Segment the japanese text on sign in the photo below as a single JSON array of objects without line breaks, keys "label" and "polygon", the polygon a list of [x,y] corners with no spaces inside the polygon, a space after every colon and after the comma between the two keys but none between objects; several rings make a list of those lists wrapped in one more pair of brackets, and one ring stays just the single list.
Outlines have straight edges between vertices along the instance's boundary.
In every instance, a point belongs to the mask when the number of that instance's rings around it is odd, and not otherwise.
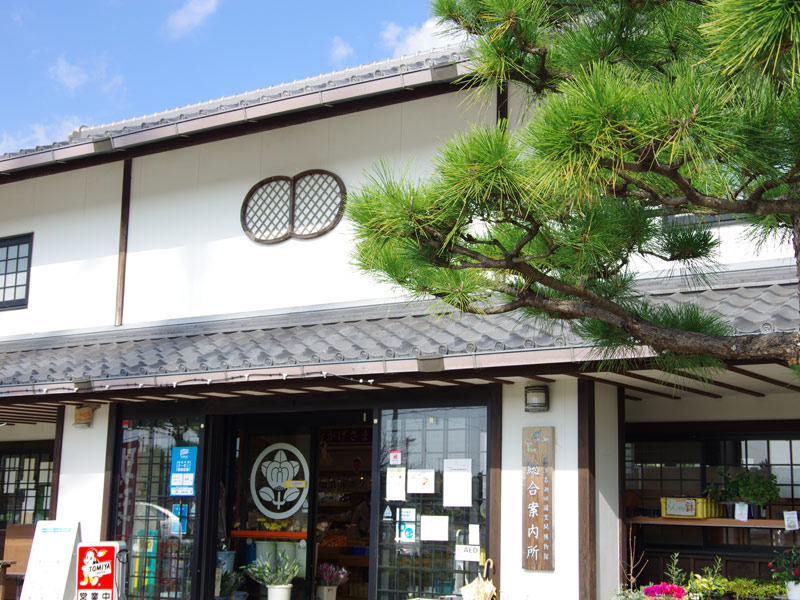
[{"label": "japanese text on sign", "polygon": [[172,450],[170,480],[170,496],[194,496],[194,491],[195,479],[197,460],[197,446],[191,446],[189,447],[174,447]]},{"label": "japanese text on sign", "polygon": [[523,468],[523,568],[530,570],[554,570],[552,502],[554,463],[554,427],[539,427],[537,428],[523,428],[522,464]]}]

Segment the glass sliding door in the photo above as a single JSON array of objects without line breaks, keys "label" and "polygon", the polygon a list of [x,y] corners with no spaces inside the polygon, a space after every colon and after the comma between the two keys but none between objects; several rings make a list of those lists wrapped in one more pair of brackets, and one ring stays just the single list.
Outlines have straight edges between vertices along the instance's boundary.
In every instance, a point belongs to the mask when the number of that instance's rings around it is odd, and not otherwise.
[{"label": "glass sliding door", "polygon": [[476,576],[484,559],[487,538],[486,517],[488,513],[487,410],[485,406],[456,407],[382,410],[381,416],[379,453],[380,499],[376,517],[378,529],[376,594],[378,600],[404,600],[410,597],[437,597],[456,593]]},{"label": "glass sliding door", "polygon": [[191,597],[191,567],[196,538],[195,522],[199,489],[197,462],[203,421],[201,417],[173,418],[163,419],[135,419],[123,421],[120,469],[117,492],[116,539],[126,542],[129,552],[129,580],[128,597],[132,600],[147,600]]}]

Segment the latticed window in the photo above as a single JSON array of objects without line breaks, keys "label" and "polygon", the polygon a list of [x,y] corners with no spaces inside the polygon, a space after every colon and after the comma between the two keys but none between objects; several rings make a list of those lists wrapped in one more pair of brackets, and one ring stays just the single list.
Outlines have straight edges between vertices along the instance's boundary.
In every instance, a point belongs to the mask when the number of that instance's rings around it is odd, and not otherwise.
[{"label": "latticed window", "polygon": [[53,467],[52,450],[44,450],[37,452],[0,452],[0,485],[2,489],[0,496],[0,529],[4,529],[7,524],[32,524],[48,515],[51,498]]},{"label": "latticed window", "polygon": [[299,174],[291,178],[283,176],[270,177],[256,184],[247,194],[241,209],[241,219],[243,230],[253,240],[260,243],[276,243],[291,238],[312,238],[323,234],[334,228],[342,217],[346,192],[344,184],[340,178],[334,174],[323,170],[311,170]]}]

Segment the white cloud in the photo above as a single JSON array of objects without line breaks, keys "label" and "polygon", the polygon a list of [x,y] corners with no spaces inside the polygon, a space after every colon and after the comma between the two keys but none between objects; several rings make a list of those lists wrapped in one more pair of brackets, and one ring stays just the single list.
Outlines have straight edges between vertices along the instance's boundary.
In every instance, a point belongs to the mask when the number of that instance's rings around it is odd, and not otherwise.
[{"label": "white cloud", "polygon": [[29,125],[27,131],[12,133],[4,132],[0,133],[0,155],[9,152],[16,152],[22,149],[27,149],[50,144],[57,141],[64,141],[81,123],[81,119],[76,116],[67,116],[55,122],[46,124],[36,123]]},{"label": "white cloud", "polygon": [[336,63],[340,63],[354,54],[353,48],[339,36],[333,36],[330,53],[331,59]]},{"label": "white cloud", "polygon": [[171,38],[176,39],[180,37],[201,25],[209,16],[215,12],[218,6],[218,0],[187,0],[181,7],[169,15],[166,24],[167,33]]},{"label": "white cloud", "polygon": [[101,89],[105,94],[117,96],[123,95],[127,91],[124,78],[120,75],[116,75],[106,81],[101,85]]},{"label": "white cloud", "polygon": [[53,79],[66,88],[71,94],[88,81],[89,77],[85,69],[78,65],[72,65],[63,57],[59,57],[55,65],[52,65],[49,70],[50,75]]},{"label": "white cloud", "polygon": [[398,57],[404,55],[446,46],[452,44],[466,41],[466,34],[448,32],[445,27],[441,26],[436,18],[430,18],[419,27],[410,26],[405,28],[393,22],[386,22],[380,33],[382,45],[390,49],[394,57]]}]

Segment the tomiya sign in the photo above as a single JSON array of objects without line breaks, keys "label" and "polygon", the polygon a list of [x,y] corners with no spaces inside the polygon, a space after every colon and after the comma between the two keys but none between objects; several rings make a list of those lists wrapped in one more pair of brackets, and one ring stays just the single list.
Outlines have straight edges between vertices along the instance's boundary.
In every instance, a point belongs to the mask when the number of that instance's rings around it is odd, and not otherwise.
[{"label": "tomiya sign", "polygon": [[120,598],[117,594],[118,586],[116,580],[123,573],[117,573],[118,564],[117,557],[120,551],[124,551],[124,544],[116,542],[103,542],[96,544],[80,544],[78,548],[77,581],[77,600],[116,600]]}]

